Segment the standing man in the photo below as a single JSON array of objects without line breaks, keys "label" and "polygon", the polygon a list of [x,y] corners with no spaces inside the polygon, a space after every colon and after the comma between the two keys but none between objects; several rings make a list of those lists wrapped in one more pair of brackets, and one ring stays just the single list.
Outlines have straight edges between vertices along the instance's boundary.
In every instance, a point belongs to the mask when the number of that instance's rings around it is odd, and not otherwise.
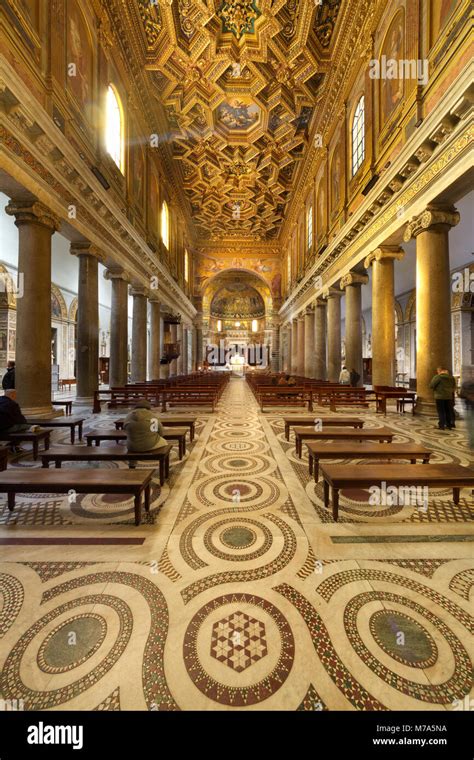
[{"label": "standing man", "polygon": [[6,374],[2,377],[2,386],[4,390],[15,389],[15,361],[8,361],[7,366],[7,370]]},{"label": "standing man", "polygon": [[437,373],[430,382],[430,387],[434,392],[434,397],[436,404],[438,416],[438,426],[440,430],[451,429],[454,427],[453,409],[452,408],[456,384],[454,378],[450,373],[448,369],[441,367],[437,367]]}]

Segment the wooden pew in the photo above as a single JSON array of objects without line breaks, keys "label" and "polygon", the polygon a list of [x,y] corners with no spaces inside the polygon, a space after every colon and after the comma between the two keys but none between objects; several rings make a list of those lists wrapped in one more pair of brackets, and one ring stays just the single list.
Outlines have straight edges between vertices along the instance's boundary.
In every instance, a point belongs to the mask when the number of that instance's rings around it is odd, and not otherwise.
[{"label": "wooden pew", "polygon": [[[71,444],[74,444],[75,440],[75,429],[77,426],[79,440],[82,440],[83,424],[85,418],[71,416],[66,419],[61,417],[49,419],[41,418],[41,425],[47,428],[54,428],[69,427],[70,431]],[[33,425],[38,423],[38,419],[27,419],[27,424]]]},{"label": "wooden pew", "polygon": [[141,506],[143,493],[145,510],[149,512],[150,502],[150,485],[154,470],[125,470],[111,469],[91,470],[69,469],[49,470],[30,468],[21,470],[9,469],[0,474],[0,492],[7,493],[8,503],[8,510],[13,511],[15,504],[15,493],[67,493],[71,491],[79,493],[119,494],[127,493],[134,496],[135,525],[139,525],[141,521]]},{"label": "wooden pew", "polygon": [[[177,416],[160,417],[160,420],[164,426],[169,428],[174,427],[189,427],[190,435],[190,442],[193,442],[195,435],[195,424],[197,419],[195,416],[175,415]],[[123,430],[124,424],[124,418],[115,421],[115,428],[118,430]]]},{"label": "wooden pew", "polygon": [[302,456],[302,444],[303,440],[340,440],[369,441],[373,440],[391,443],[394,435],[393,431],[387,427],[360,429],[342,428],[332,427],[316,431],[316,430],[305,427],[294,428],[296,454],[301,458]]},{"label": "wooden pew", "polygon": [[[87,446],[92,446],[93,441],[97,447],[101,441],[110,440],[120,443],[121,442],[125,443],[127,438],[125,430],[100,430],[90,432],[85,435]],[[165,440],[177,441],[178,445],[178,453],[179,459],[182,459],[186,452],[186,438],[187,428],[164,428],[162,436]]]},{"label": "wooden pew", "polygon": [[95,461],[127,461],[130,467],[138,461],[158,461],[160,485],[164,484],[165,480],[169,477],[171,444],[162,449],[145,452],[128,452],[123,445],[116,445],[99,447],[77,446],[57,446],[41,455],[42,467],[49,468],[49,463],[54,462],[56,469],[61,468],[62,463],[68,461],[82,461],[86,462]]},{"label": "wooden pew", "polygon": [[263,413],[265,404],[268,406],[304,406],[308,405],[308,411],[313,411],[312,400],[312,394],[311,390],[307,391],[302,387],[293,386],[285,387],[270,386],[263,389],[259,388],[257,394],[258,402]]},{"label": "wooden pew", "polygon": [[374,390],[376,405],[376,413],[383,413],[385,417],[387,413],[387,399],[396,399],[397,405],[397,411],[400,411],[400,407],[404,411],[405,404],[412,404],[412,414],[415,414],[416,393],[401,387],[381,386],[374,386]]},{"label": "wooden pew", "polygon": [[403,465],[391,464],[385,468],[375,465],[359,465],[321,465],[321,472],[324,483],[324,506],[329,509],[329,490],[332,489],[332,504],[333,520],[338,521],[339,493],[341,489],[381,487],[383,482],[387,486],[405,487],[452,488],[454,504],[458,504],[460,497],[460,489],[464,487],[474,488],[474,469],[454,464],[430,464],[428,467],[422,464]]},{"label": "wooden pew", "polygon": [[393,459],[407,459],[414,465],[417,459],[422,459],[423,464],[429,463],[431,452],[424,447],[417,444],[403,443],[361,443],[343,442],[339,443],[317,442],[307,442],[309,461],[309,474],[314,474],[315,483],[319,478],[319,460],[324,459],[383,459],[389,461]]},{"label": "wooden pew", "polygon": [[18,444],[24,441],[32,442],[33,448],[33,457],[35,461],[38,457],[38,451],[39,443],[42,439],[44,442],[44,449],[48,451],[50,444],[50,439],[51,431],[46,429],[47,430],[40,430],[35,432],[29,431],[14,433],[0,433],[0,441],[7,441],[13,443]]},{"label": "wooden pew", "polygon": [[283,417],[285,428],[285,436],[287,441],[289,441],[290,435],[290,428],[295,426],[308,427],[312,426],[314,428],[317,420],[320,424],[328,426],[334,426],[362,428],[364,423],[363,420],[352,417],[315,417],[314,415],[310,417],[303,417],[293,416]]}]

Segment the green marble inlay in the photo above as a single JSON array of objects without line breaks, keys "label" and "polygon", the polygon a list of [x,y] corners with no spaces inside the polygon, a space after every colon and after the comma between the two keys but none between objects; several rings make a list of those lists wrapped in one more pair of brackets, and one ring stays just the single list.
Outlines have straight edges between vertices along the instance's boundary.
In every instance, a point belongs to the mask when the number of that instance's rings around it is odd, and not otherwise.
[{"label": "green marble inlay", "polygon": [[436,644],[432,637],[419,623],[409,616],[395,611],[377,611],[371,616],[369,626],[376,642],[384,651],[398,661],[407,665],[426,668],[435,664],[438,654]]},{"label": "green marble inlay", "polygon": [[41,652],[43,662],[49,668],[56,670],[65,670],[75,667],[93,654],[98,648],[104,639],[106,631],[105,621],[98,617],[85,615],[68,621],[62,625],[49,636]]},{"label": "green marble inlay", "polygon": [[229,467],[243,467],[249,464],[247,460],[239,459],[233,459],[228,462]]},{"label": "green marble inlay", "polygon": [[221,534],[221,541],[226,545],[233,548],[245,548],[252,545],[256,539],[256,534],[251,530],[242,526],[234,526],[227,529]]}]

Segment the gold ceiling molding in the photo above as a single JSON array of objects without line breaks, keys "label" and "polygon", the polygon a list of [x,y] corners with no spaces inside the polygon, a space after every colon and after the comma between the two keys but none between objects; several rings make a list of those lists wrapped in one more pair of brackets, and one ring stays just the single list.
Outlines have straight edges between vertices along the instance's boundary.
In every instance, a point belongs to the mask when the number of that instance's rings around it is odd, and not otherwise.
[{"label": "gold ceiling molding", "polygon": [[308,133],[331,61],[331,40],[343,0],[325,0],[324,4],[291,0],[179,0],[157,4],[136,0],[127,3],[111,0],[115,23],[128,33],[127,48],[135,53],[135,62],[145,70],[146,96],[150,112],[166,116],[167,126],[160,131],[161,148],[173,158],[173,187],[182,187],[189,206],[195,242],[264,242],[278,239],[295,186],[298,168],[308,148]]}]

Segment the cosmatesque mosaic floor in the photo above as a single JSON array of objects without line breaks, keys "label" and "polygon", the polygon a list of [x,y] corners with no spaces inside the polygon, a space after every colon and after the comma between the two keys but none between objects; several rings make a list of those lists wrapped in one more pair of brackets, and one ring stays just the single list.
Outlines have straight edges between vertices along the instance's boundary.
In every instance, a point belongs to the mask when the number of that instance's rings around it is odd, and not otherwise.
[{"label": "cosmatesque mosaic floor", "polygon": [[[232,379],[215,414],[199,413],[197,436],[181,463],[173,453],[171,479],[161,490],[155,477],[151,513],[140,527],[133,526],[133,505],[126,497],[19,495],[14,513],[8,513],[4,495],[0,495],[0,698],[22,700],[26,710],[441,710],[474,709],[473,656],[474,514],[472,494],[464,489],[458,507],[447,490],[431,491],[427,511],[409,506],[373,507],[365,490],[342,493],[339,522],[335,524],[322,504],[322,488],[309,477],[306,457],[296,457],[293,439],[286,443],[279,412],[261,414],[244,380]],[[396,440],[426,443],[435,453],[433,461],[472,464],[462,424],[442,437],[430,421],[390,412],[382,422],[395,429]],[[88,417],[85,429],[109,427],[117,412]],[[18,468],[41,466],[22,452],[10,464]],[[380,418],[364,410],[351,411],[368,425],[380,425]],[[53,445],[69,442],[67,433],[53,432]]]}]

